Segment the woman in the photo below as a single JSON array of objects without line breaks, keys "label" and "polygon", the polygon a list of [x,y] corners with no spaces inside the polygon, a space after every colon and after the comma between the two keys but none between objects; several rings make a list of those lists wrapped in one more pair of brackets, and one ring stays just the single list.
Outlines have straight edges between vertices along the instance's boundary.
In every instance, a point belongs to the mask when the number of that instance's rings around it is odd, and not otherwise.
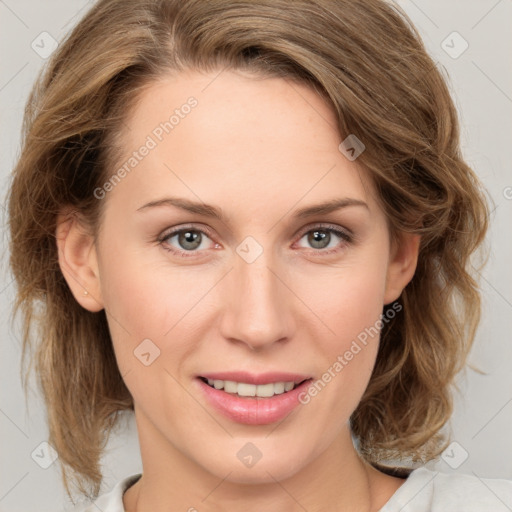
[{"label": "woman", "polygon": [[[451,382],[464,365],[480,316],[479,294],[468,264],[487,230],[487,207],[476,176],[460,156],[457,115],[445,84],[414,29],[394,6],[379,0],[295,1],[102,0],[96,3],[54,55],[28,101],[24,147],[15,171],[10,195],[11,263],[19,288],[16,307],[24,314],[26,351],[32,346],[48,410],[50,440],[63,464],[63,482],[96,499],[102,478],[99,462],[105,442],[121,411],[134,410],[144,472],[126,478],[86,510],[120,511],[207,510],[352,510],[356,511],[501,510],[512,501],[512,482],[495,479],[492,494],[476,477],[442,474],[414,466],[437,457],[449,443],[443,431],[452,411]],[[39,336],[29,337],[32,324],[39,325]]]}]

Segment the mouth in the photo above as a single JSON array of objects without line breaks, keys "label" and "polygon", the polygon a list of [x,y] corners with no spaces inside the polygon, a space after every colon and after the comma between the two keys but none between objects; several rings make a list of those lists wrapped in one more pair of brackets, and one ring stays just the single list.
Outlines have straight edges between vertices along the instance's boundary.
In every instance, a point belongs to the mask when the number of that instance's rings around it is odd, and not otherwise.
[{"label": "mouth", "polygon": [[261,425],[273,423],[282,420],[302,403],[299,398],[313,382],[313,378],[306,375],[278,372],[271,372],[263,374],[255,374],[239,371],[235,372],[210,373],[197,376],[195,380],[198,386],[198,390],[205,402],[206,407],[211,407],[213,412],[219,413],[233,422],[250,425]]},{"label": "mouth", "polygon": [[304,382],[311,379],[303,379],[299,381],[281,381],[271,382],[264,384],[256,384],[245,382],[241,382],[230,380],[215,379],[203,377],[198,378],[212,388],[244,398],[270,398],[276,395],[285,394],[295,389]]}]

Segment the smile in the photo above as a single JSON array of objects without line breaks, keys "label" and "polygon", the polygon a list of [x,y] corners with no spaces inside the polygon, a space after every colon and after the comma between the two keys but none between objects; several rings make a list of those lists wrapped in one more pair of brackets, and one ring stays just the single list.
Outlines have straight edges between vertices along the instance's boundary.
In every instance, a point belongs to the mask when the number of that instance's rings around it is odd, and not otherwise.
[{"label": "smile", "polygon": [[214,379],[208,379],[202,378],[210,387],[243,397],[251,397],[268,398],[291,391],[300,384],[292,381],[286,381],[258,385],[249,383],[226,380]]},{"label": "smile", "polygon": [[313,381],[310,376],[285,373],[271,373],[263,375],[254,375],[244,372],[225,372],[198,376],[195,380],[207,408],[211,408],[213,413],[220,414],[233,422],[251,425],[259,425],[270,424],[284,419],[296,408],[300,405],[299,395],[307,390]]}]

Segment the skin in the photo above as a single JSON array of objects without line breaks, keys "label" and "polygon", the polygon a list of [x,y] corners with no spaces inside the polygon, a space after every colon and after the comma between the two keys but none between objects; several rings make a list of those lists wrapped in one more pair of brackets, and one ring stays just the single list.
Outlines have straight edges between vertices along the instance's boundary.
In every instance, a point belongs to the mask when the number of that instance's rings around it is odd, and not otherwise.
[{"label": "skin", "polygon": [[[246,370],[256,374],[268,371],[300,372],[318,379],[363,331],[377,322],[384,305],[396,300],[415,272],[419,237],[402,234],[399,244],[391,244],[385,216],[380,208],[370,178],[357,161],[350,161],[337,149],[341,141],[333,112],[319,95],[305,86],[275,78],[263,79],[232,71],[207,74],[189,71],[154,82],[127,117],[122,138],[127,157],[142,144],[155,128],[193,95],[199,103],[103,200],[104,214],[96,243],[77,216],[61,215],[57,232],[60,266],[78,302],[91,312],[105,308],[119,369],[133,397],[143,465],[143,477],[123,495],[127,512],[181,510],[216,511],[242,508],[246,511],[379,510],[404,481],[384,474],[362,461],[353,445],[347,421],[365,392],[377,355],[378,339],[371,340],[318,395],[277,423],[256,426],[236,423],[213,410],[197,390],[196,375],[209,371]],[[138,209],[146,204],[172,195],[221,207],[225,221],[167,206]],[[293,218],[297,209],[335,198],[352,198],[367,203],[303,219]],[[198,248],[190,249],[186,258],[165,249],[188,250],[177,236],[158,242],[159,235],[179,227],[209,230]],[[354,234],[349,242],[331,233],[330,242],[315,246],[311,231],[326,223]],[[160,349],[160,356],[146,367],[134,355],[134,350],[147,337]],[[264,252],[250,264],[235,251],[248,235],[254,238]],[[235,455],[249,441],[261,451],[262,458],[249,469]]]}]

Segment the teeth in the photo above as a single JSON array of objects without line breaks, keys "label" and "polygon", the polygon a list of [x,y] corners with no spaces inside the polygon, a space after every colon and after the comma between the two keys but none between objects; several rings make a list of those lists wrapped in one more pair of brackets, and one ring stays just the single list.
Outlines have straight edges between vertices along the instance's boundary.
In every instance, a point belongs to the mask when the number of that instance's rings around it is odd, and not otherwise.
[{"label": "teeth", "polygon": [[[281,394],[285,392],[286,387],[286,383],[283,382],[273,383],[274,390],[274,394]],[[293,385],[292,385],[289,390],[293,389]]]},{"label": "teeth", "polygon": [[252,384],[242,383],[237,383],[230,381],[225,381],[224,391],[232,393],[237,393],[241,396],[253,397],[256,396],[257,390],[257,386]]},{"label": "teeth", "polygon": [[222,389],[228,393],[237,394],[244,397],[259,397],[266,398],[271,397],[276,394],[281,394],[292,390],[295,386],[295,382],[280,382],[256,385],[252,384],[239,382],[218,380],[219,379],[207,379],[209,385],[217,389]]}]

